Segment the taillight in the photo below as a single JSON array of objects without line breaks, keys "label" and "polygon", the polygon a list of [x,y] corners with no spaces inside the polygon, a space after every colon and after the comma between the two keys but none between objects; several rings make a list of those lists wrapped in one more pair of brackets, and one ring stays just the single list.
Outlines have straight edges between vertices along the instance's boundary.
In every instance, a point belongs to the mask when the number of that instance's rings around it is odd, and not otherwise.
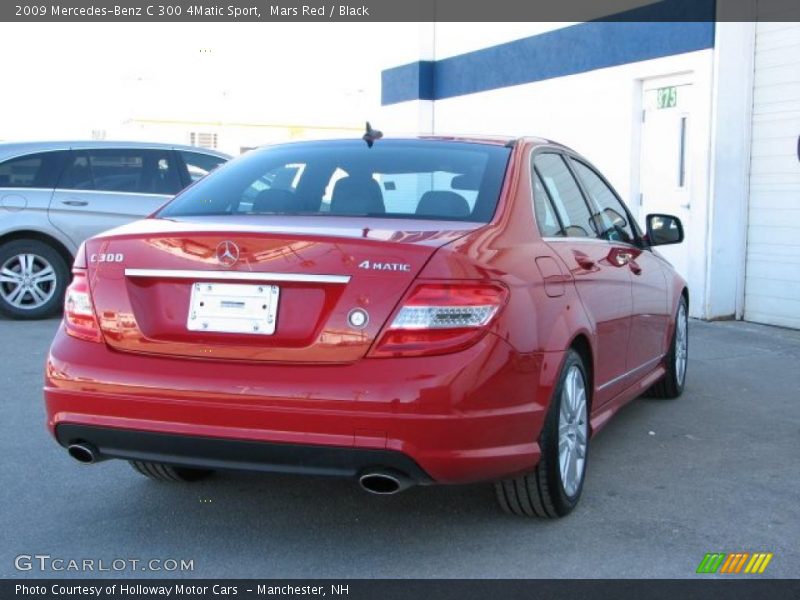
[{"label": "taillight", "polygon": [[370,356],[377,357],[404,356],[419,356],[449,353],[464,349],[474,344],[488,331],[488,327],[506,301],[508,293],[506,287],[493,283],[422,283],[417,285],[403,303],[370,352]]},{"label": "taillight", "polygon": [[76,268],[73,272],[73,279],[65,294],[64,321],[66,333],[77,338],[89,341],[98,342],[102,341],[101,333],[95,316],[86,272]]}]

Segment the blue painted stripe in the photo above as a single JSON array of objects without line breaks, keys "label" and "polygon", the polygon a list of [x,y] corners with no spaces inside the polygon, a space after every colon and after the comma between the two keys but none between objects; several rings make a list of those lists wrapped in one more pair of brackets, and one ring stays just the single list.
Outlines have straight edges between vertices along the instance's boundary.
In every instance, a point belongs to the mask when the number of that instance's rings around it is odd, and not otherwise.
[{"label": "blue painted stripe", "polygon": [[[382,71],[382,103],[386,105],[411,100],[436,100],[576,74],[603,68],[705,49],[713,47],[715,23],[711,20],[687,22],[637,22],[617,21],[610,18],[575,25],[519,40],[438,61],[421,61]],[[713,0],[696,0],[695,6],[713,6]],[[643,18],[647,13],[642,8],[630,12]]]},{"label": "blue painted stripe", "polygon": [[404,65],[385,70],[381,73],[382,87],[382,104],[386,105],[411,100],[434,100],[434,69],[435,63],[431,61],[419,61],[414,63]]},{"label": "blue painted stripe", "polygon": [[440,99],[565,76],[594,70],[703,49],[713,46],[714,23],[644,23],[588,22],[479,51],[438,61],[434,67],[434,99]]}]

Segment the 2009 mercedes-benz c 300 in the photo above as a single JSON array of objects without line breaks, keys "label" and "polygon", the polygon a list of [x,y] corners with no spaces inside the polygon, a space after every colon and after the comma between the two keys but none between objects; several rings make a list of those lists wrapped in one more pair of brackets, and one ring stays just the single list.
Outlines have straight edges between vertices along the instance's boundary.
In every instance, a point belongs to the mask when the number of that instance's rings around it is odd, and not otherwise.
[{"label": "2009 mercedes-benz c 300", "polygon": [[271,146],[245,154],[188,188],[153,216],[88,239],[76,258],[62,323],[48,356],[45,393],[49,430],[74,458],[87,464],[110,458],[128,459],[137,471],[154,479],[186,481],[226,468],[348,476],[373,493],[392,494],[414,484],[493,482],[501,508],[520,516],[560,517],[572,511],[581,496],[590,439],[624,404],[644,393],[673,398],[683,391],[687,360],[687,285],[653,247],[683,240],[680,220],[667,215],[648,215],[644,234],[610,185],[588,161],[566,147],[541,139],[426,138],[305,142]]}]

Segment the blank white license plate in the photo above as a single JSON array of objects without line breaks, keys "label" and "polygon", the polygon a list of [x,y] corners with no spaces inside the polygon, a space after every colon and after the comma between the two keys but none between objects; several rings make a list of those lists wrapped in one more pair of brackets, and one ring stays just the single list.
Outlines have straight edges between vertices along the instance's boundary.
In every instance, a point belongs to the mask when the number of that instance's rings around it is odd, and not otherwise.
[{"label": "blank white license plate", "polygon": [[278,286],[272,285],[235,284],[227,283],[209,283],[197,282],[192,287],[187,323],[187,328],[192,331],[200,331],[262,335],[272,335],[275,331],[280,290]]}]

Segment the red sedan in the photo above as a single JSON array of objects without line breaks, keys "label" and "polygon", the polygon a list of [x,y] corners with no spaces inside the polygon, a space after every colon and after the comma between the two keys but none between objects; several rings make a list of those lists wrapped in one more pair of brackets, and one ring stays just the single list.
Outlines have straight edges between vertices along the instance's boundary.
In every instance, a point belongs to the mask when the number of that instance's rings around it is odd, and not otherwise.
[{"label": "red sedan", "polygon": [[136,470],[158,480],[192,480],[226,468],[354,477],[369,492],[389,495],[414,484],[493,482],[502,508],[518,515],[560,517],[572,511],[581,495],[591,438],[621,406],[646,392],[666,399],[682,393],[687,365],[687,285],[653,247],[683,241],[680,220],[667,215],[648,215],[644,234],[611,186],[590,163],[568,148],[542,139],[433,138],[305,142],[268,147],[243,155],[184,191],[155,215],[88,240],[76,258],[62,323],[48,356],[45,391],[49,430],[74,458],[87,464],[114,457],[129,460]]}]

